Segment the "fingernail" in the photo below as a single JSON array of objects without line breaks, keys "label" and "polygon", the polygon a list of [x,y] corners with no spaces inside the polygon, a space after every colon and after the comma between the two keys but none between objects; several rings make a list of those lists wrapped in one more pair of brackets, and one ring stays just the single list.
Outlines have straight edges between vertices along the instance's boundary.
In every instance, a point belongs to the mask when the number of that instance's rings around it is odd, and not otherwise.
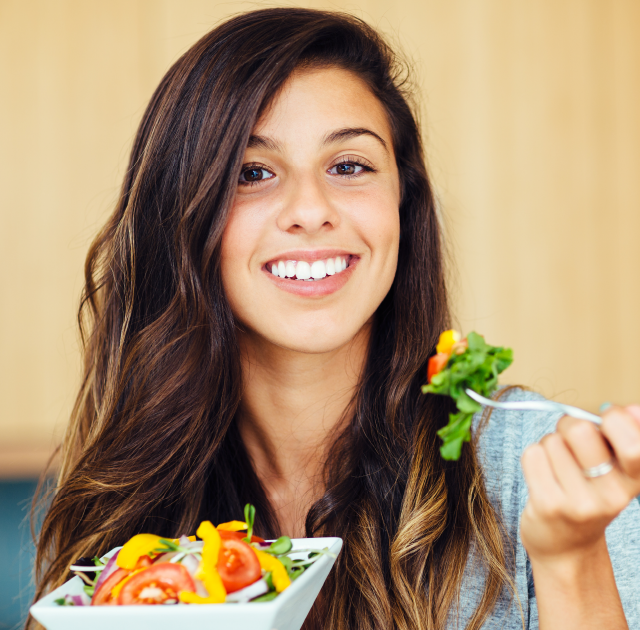
[{"label": "fingernail", "polygon": [[612,403],[608,402],[603,402],[599,409],[600,413],[604,413],[605,411],[611,407],[612,407]]}]

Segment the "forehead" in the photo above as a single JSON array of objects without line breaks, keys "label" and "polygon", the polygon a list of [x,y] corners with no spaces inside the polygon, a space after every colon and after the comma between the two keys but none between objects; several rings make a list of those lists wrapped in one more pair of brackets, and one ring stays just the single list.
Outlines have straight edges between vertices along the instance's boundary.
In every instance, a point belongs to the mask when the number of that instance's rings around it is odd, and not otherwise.
[{"label": "forehead", "polygon": [[346,127],[369,127],[391,143],[391,134],[386,113],[382,105],[366,83],[356,74],[343,68],[326,68],[297,70],[289,78],[261,116],[254,129],[254,133],[274,137],[301,139],[314,133],[323,134],[328,130]]}]

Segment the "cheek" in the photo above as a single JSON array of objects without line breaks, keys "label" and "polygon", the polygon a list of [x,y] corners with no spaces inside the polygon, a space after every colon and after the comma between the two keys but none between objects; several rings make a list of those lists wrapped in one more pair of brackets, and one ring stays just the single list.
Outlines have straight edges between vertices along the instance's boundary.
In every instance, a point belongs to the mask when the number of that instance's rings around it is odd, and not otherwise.
[{"label": "cheek", "polygon": [[372,194],[366,199],[362,199],[351,206],[351,216],[354,224],[364,240],[374,254],[374,259],[387,272],[395,274],[399,242],[400,230],[398,201],[392,190]]},{"label": "cheek", "polygon": [[381,300],[390,289],[396,276],[398,258],[400,229],[399,224],[399,217],[397,211],[394,215],[385,217],[389,220],[381,222],[380,230],[377,236],[377,248],[381,251],[385,252],[385,256],[381,257],[379,275],[382,293]]},{"label": "cheek", "polygon": [[221,242],[221,276],[224,289],[233,311],[236,316],[241,316],[242,304],[242,296],[246,294],[246,284],[249,278],[252,255],[260,238],[261,228],[259,213],[238,205],[233,207],[226,225]]}]

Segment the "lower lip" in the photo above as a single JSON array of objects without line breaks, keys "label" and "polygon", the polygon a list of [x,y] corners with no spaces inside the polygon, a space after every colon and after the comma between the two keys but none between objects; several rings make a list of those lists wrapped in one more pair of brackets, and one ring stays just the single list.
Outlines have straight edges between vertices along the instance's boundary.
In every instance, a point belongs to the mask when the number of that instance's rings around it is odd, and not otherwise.
[{"label": "lower lip", "polygon": [[290,278],[282,278],[275,275],[264,266],[263,271],[268,277],[278,288],[291,293],[305,297],[321,297],[334,293],[343,287],[349,279],[360,259],[356,256],[352,256],[349,262],[349,266],[342,271],[331,276],[327,276],[320,280],[310,281],[298,280]]}]

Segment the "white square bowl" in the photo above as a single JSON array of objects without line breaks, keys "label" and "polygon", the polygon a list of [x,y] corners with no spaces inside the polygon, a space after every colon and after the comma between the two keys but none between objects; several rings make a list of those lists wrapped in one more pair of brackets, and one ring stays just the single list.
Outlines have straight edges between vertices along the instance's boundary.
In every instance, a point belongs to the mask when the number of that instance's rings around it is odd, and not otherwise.
[{"label": "white square bowl", "polygon": [[[34,604],[30,610],[32,616],[48,630],[139,630],[143,629],[164,630],[177,630],[183,628],[211,628],[231,630],[299,630],[314,602],[335,561],[335,557],[323,555],[283,592],[270,602],[187,605],[135,606],[59,606],[53,601],[68,594],[81,594],[83,583],[79,577],[73,578]],[[313,538],[309,539],[292,539],[293,550],[310,550],[328,548],[336,557],[342,546],[342,538]]]}]

